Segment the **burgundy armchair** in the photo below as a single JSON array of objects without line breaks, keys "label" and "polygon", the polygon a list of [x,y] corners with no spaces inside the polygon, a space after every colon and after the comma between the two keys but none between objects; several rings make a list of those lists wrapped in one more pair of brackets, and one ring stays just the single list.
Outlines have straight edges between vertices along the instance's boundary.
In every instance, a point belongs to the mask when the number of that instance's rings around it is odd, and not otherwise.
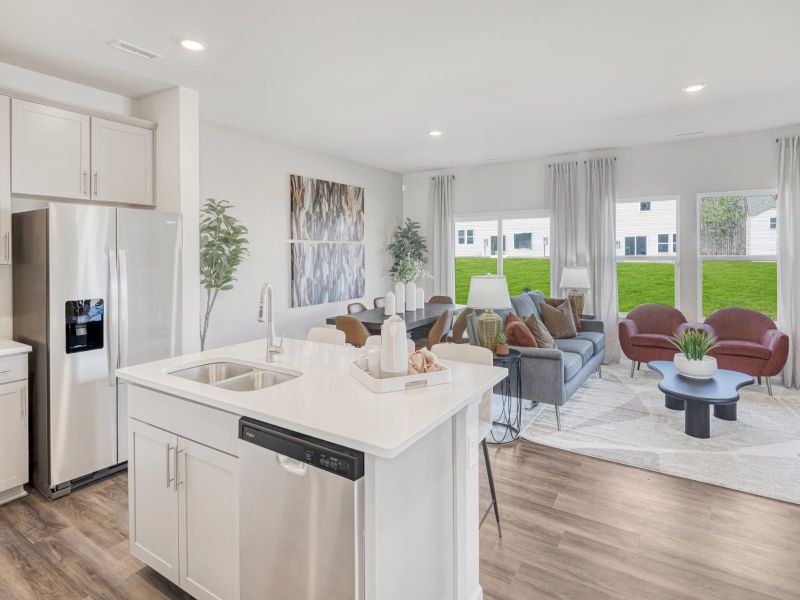
[{"label": "burgundy armchair", "polygon": [[703,328],[708,334],[717,338],[719,346],[710,353],[716,358],[719,368],[741,372],[760,379],[766,377],[768,393],[772,397],[772,388],[770,378],[781,372],[788,358],[789,341],[788,336],[777,329],[774,322],[767,316],[754,310],[743,308],[724,308],[718,310],[704,320]]},{"label": "burgundy armchair", "polygon": [[655,360],[671,360],[677,350],[670,342],[671,337],[688,327],[686,318],[679,310],[665,305],[657,304],[644,304],[635,308],[628,313],[626,318],[619,323],[619,335],[622,351],[632,361],[631,370],[632,378],[638,364]]}]

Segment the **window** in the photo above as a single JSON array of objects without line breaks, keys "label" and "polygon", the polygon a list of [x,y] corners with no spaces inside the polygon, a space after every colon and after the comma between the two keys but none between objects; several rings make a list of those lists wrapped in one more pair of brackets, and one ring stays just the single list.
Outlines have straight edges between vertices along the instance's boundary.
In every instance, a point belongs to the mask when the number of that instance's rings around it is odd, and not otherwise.
[{"label": "window", "polygon": [[677,234],[673,232],[672,237],[672,252],[676,254],[677,254]]},{"label": "window", "polygon": [[723,307],[741,307],[754,309],[775,319],[777,315],[777,228],[772,228],[773,218],[776,224],[777,201],[774,194],[766,192],[736,192],[736,193],[701,196],[698,203],[698,247],[701,272],[701,300],[702,314],[706,316]]},{"label": "window", "polygon": [[769,220],[769,229],[774,230],[776,230],[777,226],[777,218],[772,216]]},{"label": "window", "polygon": [[458,244],[462,244],[462,246],[465,242],[465,230],[458,230]]},{"label": "window", "polygon": [[618,200],[616,210],[616,245],[619,311],[624,314],[640,304],[657,303],[675,306],[675,267],[677,240],[675,232],[677,228],[677,198]]},{"label": "window", "polygon": [[[502,273],[506,275],[511,295],[516,295],[527,289],[545,291],[549,296],[550,284],[549,242],[550,226],[550,217],[503,218],[499,216],[495,219],[481,221],[456,218],[455,276],[456,280],[456,303],[466,304],[471,276],[491,273]],[[498,236],[503,236],[502,248],[498,249]]]},{"label": "window", "polygon": [[532,233],[514,233],[514,250],[525,249],[532,249]]}]

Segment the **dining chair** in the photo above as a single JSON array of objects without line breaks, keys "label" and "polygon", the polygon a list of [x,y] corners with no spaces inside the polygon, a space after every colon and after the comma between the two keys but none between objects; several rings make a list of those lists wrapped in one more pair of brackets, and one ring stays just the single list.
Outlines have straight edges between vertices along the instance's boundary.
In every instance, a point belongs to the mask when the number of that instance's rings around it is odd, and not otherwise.
[{"label": "dining chair", "polygon": [[367,307],[363,303],[359,302],[348,304],[347,309],[348,314],[359,313],[367,310]]},{"label": "dining chair", "polygon": [[[483,451],[485,461],[487,476],[491,494],[491,503],[480,520],[482,526],[490,511],[494,510],[499,536],[502,537],[499,510],[488,449],[486,440],[492,427],[492,389],[485,391],[479,405],[479,438]],[[441,343],[433,346],[432,351],[439,359],[490,366],[493,366],[493,353],[486,348],[464,344]]]},{"label": "dining chair", "polygon": [[309,331],[306,340],[311,341],[343,346],[346,344],[346,334],[342,331],[338,329],[327,327],[312,327]]},{"label": "dining chair", "polygon": [[385,297],[375,297],[373,301],[374,308],[381,308],[385,307]]},{"label": "dining chair", "polygon": [[[375,346],[380,347],[381,343],[381,335],[372,335],[367,338],[365,343],[365,347],[370,347]],[[407,339],[407,349],[409,354],[413,353],[416,349],[415,342],[411,339]]]},{"label": "dining chair", "polygon": [[440,343],[450,332],[452,325],[452,321],[453,309],[445,309],[440,315],[428,333],[427,339],[417,340],[417,344],[421,347],[427,346],[429,348],[433,348],[433,346]]},{"label": "dining chair", "polygon": [[357,318],[346,316],[340,316],[335,319],[336,329],[344,332],[347,343],[357,347],[363,347],[370,336],[369,330]]},{"label": "dining chair", "polygon": [[473,313],[473,309],[465,308],[455,320],[452,329],[452,334],[449,341],[456,344],[469,343],[469,340],[465,336],[467,325],[469,315]]},{"label": "dining chair", "polygon": [[431,297],[428,301],[429,304],[454,304],[452,297],[441,295],[436,295]]}]

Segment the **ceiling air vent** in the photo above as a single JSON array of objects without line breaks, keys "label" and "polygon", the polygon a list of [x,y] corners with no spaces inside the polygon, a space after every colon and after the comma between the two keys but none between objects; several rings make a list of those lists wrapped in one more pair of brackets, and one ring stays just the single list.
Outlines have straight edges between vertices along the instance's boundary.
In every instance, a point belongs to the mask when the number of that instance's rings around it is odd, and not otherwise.
[{"label": "ceiling air vent", "polygon": [[132,54],[144,59],[151,60],[162,57],[162,55],[118,39],[108,44],[112,48]]}]

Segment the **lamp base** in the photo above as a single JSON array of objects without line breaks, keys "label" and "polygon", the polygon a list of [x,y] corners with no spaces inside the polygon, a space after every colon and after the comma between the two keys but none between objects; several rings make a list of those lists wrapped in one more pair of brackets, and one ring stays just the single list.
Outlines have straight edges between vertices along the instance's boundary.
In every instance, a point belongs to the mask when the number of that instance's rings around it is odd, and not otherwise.
[{"label": "lamp base", "polygon": [[486,309],[477,319],[477,328],[479,341],[480,345],[494,352],[496,347],[497,340],[502,328],[502,318],[492,309]]},{"label": "lamp base", "polygon": [[568,293],[568,298],[573,301],[575,305],[579,315],[583,314],[583,310],[585,305],[585,297],[584,293],[577,289],[571,289]]}]

